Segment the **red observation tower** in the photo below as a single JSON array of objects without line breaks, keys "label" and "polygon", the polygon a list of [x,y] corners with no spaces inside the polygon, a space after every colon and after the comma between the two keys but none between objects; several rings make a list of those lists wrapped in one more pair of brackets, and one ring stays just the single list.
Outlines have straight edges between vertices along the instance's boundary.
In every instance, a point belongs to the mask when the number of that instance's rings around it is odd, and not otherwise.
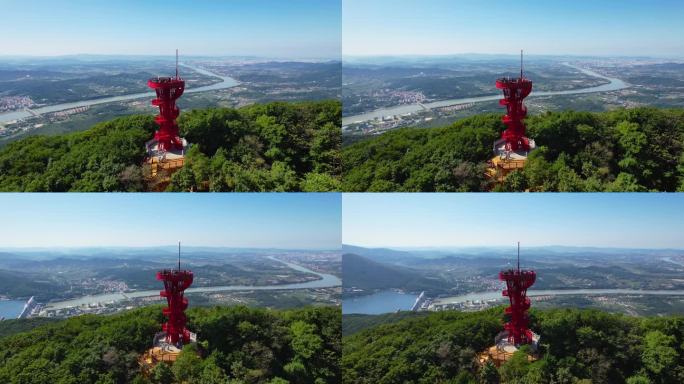
[{"label": "red observation tower", "polygon": [[148,376],[156,365],[162,361],[171,364],[176,361],[180,354],[184,345],[197,341],[197,335],[189,331],[186,326],[187,320],[185,312],[188,306],[188,300],[184,296],[184,291],[193,283],[193,272],[189,270],[182,270],[180,266],[180,241],[178,248],[179,255],[178,260],[178,269],[166,269],[157,272],[156,279],[164,282],[164,290],[160,292],[160,296],[166,298],[168,306],[163,309],[163,314],[169,320],[161,326],[163,331],[155,334],[152,347],[142,354],[138,360],[140,366],[143,373]]},{"label": "red observation tower", "polygon": [[188,300],[184,296],[184,291],[189,288],[193,281],[193,272],[189,270],[181,270],[180,263],[180,242],[179,245],[179,254],[178,269],[173,270],[162,270],[157,272],[156,279],[164,282],[164,290],[160,292],[161,296],[166,298],[168,306],[163,309],[163,313],[169,320],[161,326],[165,334],[165,341],[174,346],[179,347],[192,341],[192,334],[186,327],[187,318],[184,312],[188,306]]},{"label": "red observation tower", "polygon": [[508,342],[517,345],[530,344],[534,342],[535,338],[538,339],[528,327],[529,321],[528,311],[531,305],[530,300],[527,296],[527,289],[533,285],[536,279],[536,272],[532,270],[520,270],[520,246],[518,242],[518,255],[517,268],[499,272],[499,279],[506,282],[506,288],[503,292],[503,296],[509,297],[510,306],[505,309],[505,314],[509,317],[509,321],[503,326],[507,333]]},{"label": "red observation tower", "polygon": [[148,80],[148,86],[155,90],[157,97],[152,101],[152,105],[159,107],[160,113],[156,116],[155,121],[159,126],[159,129],[155,132],[154,139],[148,143],[148,152],[166,152],[179,151],[183,149],[185,145],[184,140],[179,137],[179,130],[175,119],[179,116],[179,109],[176,105],[176,101],[183,94],[185,86],[185,81],[180,78],[178,72],[178,52],[176,49],[176,73],[175,77],[157,77]]},{"label": "red observation tower", "polygon": [[527,355],[528,361],[534,361],[538,359],[537,353],[540,337],[529,329],[529,320],[528,311],[531,305],[530,300],[527,296],[527,291],[534,283],[536,279],[536,272],[532,270],[520,270],[520,246],[518,242],[518,254],[517,267],[499,272],[499,279],[506,282],[506,287],[503,291],[503,296],[509,298],[510,306],[504,310],[508,321],[504,326],[504,330],[495,337],[493,346],[478,354],[477,358],[481,367],[491,361],[498,368],[507,361],[511,359],[521,346],[525,345],[529,346],[530,350]]},{"label": "red observation tower", "polygon": [[504,77],[496,80],[496,87],[503,90],[504,98],[499,100],[500,105],[506,106],[507,110],[507,114],[502,117],[502,121],[507,127],[502,134],[501,138],[505,143],[505,149],[508,151],[529,151],[534,145],[525,135],[526,128],[523,120],[527,114],[527,108],[522,101],[531,93],[532,87],[532,81],[523,77],[522,52],[521,50],[521,69],[519,78],[514,78]]},{"label": "red observation tower", "polygon": [[525,136],[526,128],[523,121],[528,113],[523,101],[532,91],[532,81],[523,76],[522,53],[521,49],[521,69],[519,78],[504,77],[496,80],[496,87],[503,90],[504,98],[499,100],[500,104],[506,106],[508,112],[501,118],[507,128],[502,133],[501,138],[494,142],[493,149],[495,156],[488,161],[487,177],[496,184],[504,183],[507,175],[516,170],[524,168],[529,152],[535,148],[535,142]]}]

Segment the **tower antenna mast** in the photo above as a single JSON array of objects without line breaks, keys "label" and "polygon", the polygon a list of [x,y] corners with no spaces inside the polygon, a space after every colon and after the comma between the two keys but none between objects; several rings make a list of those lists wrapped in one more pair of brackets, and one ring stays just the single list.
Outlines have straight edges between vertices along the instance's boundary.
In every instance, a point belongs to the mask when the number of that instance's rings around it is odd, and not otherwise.
[{"label": "tower antenna mast", "polygon": [[521,49],[520,61],[521,67],[521,80],[523,77],[523,50]]},{"label": "tower antenna mast", "polygon": [[178,49],[176,49],[176,79],[180,78],[179,77],[178,68]]},{"label": "tower antenna mast", "polygon": [[181,252],[180,247],[181,249],[181,243],[179,240],[178,247],[178,270],[180,271],[181,268],[180,263],[180,259],[181,255],[180,257]]},{"label": "tower antenna mast", "polygon": [[517,253],[517,266],[518,272],[520,269],[520,242],[517,243],[518,248]]}]

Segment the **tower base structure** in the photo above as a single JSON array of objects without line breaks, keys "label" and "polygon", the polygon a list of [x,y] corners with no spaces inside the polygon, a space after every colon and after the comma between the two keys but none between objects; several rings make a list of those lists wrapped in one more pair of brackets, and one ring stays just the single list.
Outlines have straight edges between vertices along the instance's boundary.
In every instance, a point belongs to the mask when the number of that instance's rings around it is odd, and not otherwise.
[{"label": "tower base structure", "polygon": [[[487,362],[491,361],[497,368],[499,367],[512,358],[513,354],[518,351],[521,346],[517,345],[510,341],[508,331],[501,331],[495,338],[495,344],[477,355],[477,361],[480,366],[484,366]],[[540,336],[532,332],[532,339],[530,343],[525,345],[529,346],[531,351],[527,357],[528,361],[535,361],[539,359],[537,354]]]},{"label": "tower base structure", "polygon": [[[141,355],[138,362],[142,370],[145,374],[149,374],[156,365],[162,362],[173,364],[177,359],[181,353],[181,349],[167,341],[167,336],[166,332],[160,332],[155,335],[153,343],[153,347],[148,350]],[[190,333],[190,343],[196,343],[196,333]]]},{"label": "tower base structure", "polygon": [[528,139],[529,150],[511,150],[505,139],[501,138],[493,144],[493,151],[494,155],[487,163],[488,166],[486,172],[486,177],[496,184],[503,183],[507,175],[516,170],[524,168],[529,152],[535,149],[536,145],[534,139]]},{"label": "tower base structure", "polygon": [[184,166],[185,158],[185,154],[190,145],[185,138],[179,138],[182,145],[181,149],[164,150],[156,139],[152,139],[145,143],[147,156],[145,159],[145,165],[149,166],[148,182],[155,181],[147,184],[154,184],[156,190],[163,191],[170,182],[172,174],[179,170]]}]

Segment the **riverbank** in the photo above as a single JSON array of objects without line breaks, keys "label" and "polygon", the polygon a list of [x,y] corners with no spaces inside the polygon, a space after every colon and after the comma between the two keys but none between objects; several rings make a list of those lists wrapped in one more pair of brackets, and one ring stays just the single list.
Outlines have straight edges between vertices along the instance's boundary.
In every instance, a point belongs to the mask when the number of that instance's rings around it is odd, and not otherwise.
[{"label": "riverbank", "polygon": [[[532,290],[527,291],[528,297],[543,296],[574,295],[679,295],[684,296],[684,290],[644,290],[622,289],[578,289],[556,290]],[[502,291],[489,291],[485,292],[480,292],[470,293],[463,295],[434,299],[432,304],[449,304],[464,303],[470,301],[488,301],[502,298]]]},{"label": "riverbank", "polygon": [[[410,310],[419,295],[390,290],[385,290],[368,295],[343,299],[343,314],[379,314]],[[638,295],[647,296],[651,295],[658,296],[684,296],[684,290],[643,290],[621,289],[570,289],[566,290],[528,290],[528,297],[583,296],[595,296],[599,295],[610,296],[619,296]],[[506,300],[501,291],[487,291],[483,292],[475,292],[462,295],[432,299],[431,305],[441,307],[469,303],[485,303],[500,300],[502,304]]]}]

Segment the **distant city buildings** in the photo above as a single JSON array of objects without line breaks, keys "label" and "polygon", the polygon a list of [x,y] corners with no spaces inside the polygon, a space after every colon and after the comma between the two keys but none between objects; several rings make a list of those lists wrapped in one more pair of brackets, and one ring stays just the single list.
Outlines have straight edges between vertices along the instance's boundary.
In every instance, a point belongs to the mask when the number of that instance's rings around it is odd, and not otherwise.
[{"label": "distant city buildings", "polygon": [[30,108],[36,105],[36,104],[30,97],[26,96],[4,96],[0,98],[0,113],[14,111],[26,108]]},{"label": "distant city buildings", "polygon": [[[476,103],[464,103],[428,109],[423,109],[416,112],[383,116],[371,120],[355,122],[344,125],[342,129],[344,135],[378,135],[390,130],[403,127],[418,126],[428,123],[434,119],[447,118],[453,118],[454,114],[473,108]],[[422,102],[411,102],[403,104],[422,104]]]}]

